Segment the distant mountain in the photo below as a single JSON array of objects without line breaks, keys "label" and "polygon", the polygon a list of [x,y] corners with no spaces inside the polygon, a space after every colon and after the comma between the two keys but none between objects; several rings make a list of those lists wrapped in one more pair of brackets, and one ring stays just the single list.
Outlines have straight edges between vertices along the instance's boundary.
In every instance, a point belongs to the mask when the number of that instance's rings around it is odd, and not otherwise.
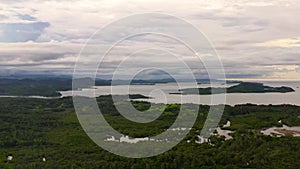
[{"label": "distant mountain", "polygon": [[[58,91],[72,90],[72,88],[79,89],[85,88],[89,88],[95,86],[125,85],[152,85],[166,83],[172,83],[176,82],[173,78],[161,79],[151,79],[143,80],[145,79],[123,80],[114,80],[96,79],[95,81],[91,78],[81,78],[73,80],[72,76],[64,75],[42,74],[13,74],[15,75],[0,76],[0,95],[23,96],[35,96],[56,97],[62,95]],[[216,80],[200,79],[195,80],[199,83],[219,83],[225,81]],[[192,81],[182,79],[178,82],[190,82]]]},{"label": "distant mountain", "polygon": [[[142,85],[149,84],[164,83],[173,82],[169,79],[149,80],[136,80],[130,81],[122,80],[118,80],[113,84],[111,80],[97,79],[94,82],[92,78],[86,78],[74,79],[74,82],[71,76],[61,76],[57,77],[49,76],[44,77],[42,76],[33,76],[26,76],[26,78],[18,76],[0,77],[0,95],[21,96],[37,96],[54,97],[58,97],[62,95],[58,91],[63,91],[72,90],[72,86],[76,89],[89,88],[95,86],[100,86],[121,85],[125,85],[129,84],[134,85]],[[75,82],[73,86],[71,85]]]}]

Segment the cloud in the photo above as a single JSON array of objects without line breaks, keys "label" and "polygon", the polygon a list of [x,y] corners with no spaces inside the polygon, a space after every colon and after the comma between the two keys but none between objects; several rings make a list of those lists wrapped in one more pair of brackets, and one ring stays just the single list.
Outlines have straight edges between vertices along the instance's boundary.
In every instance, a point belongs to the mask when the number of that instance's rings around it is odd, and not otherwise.
[{"label": "cloud", "polygon": [[300,37],[295,37],[297,38],[293,38],[281,39],[273,40],[257,44],[258,46],[273,47],[291,48],[294,47],[300,47]]},{"label": "cloud", "polygon": [[[63,68],[71,69],[80,50],[93,33],[111,22],[128,15],[145,12],[162,12],[180,17],[195,25],[212,43],[218,51],[228,76],[232,78],[255,78],[274,77],[275,72],[292,72],[292,65],[300,65],[299,56],[300,35],[299,31],[300,23],[295,17],[299,16],[300,2],[292,0],[219,0],[215,1],[199,0],[186,1],[172,0],[163,3],[159,0],[148,0],[144,1],[132,0],[101,0],[97,1],[91,0],[47,0],[43,1],[33,0],[24,1],[20,0],[1,0],[0,5],[0,54],[1,69],[48,69],[54,71],[58,70],[65,71]],[[108,74],[120,61],[126,53],[124,49],[138,49],[142,46],[146,47],[157,46],[169,49],[173,52],[191,58],[185,59],[192,67],[194,72],[203,73],[203,66],[194,61],[191,54],[186,52],[185,48],[169,40],[152,36],[146,36],[142,38],[136,38],[123,44],[106,60],[104,73]],[[121,27],[105,37],[99,37],[94,44],[96,49],[102,49],[107,42],[116,40],[127,29],[138,29],[150,23],[146,20],[140,25]],[[172,60],[167,57],[158,57],[158,64],[170,66],[176,66]],[[88,63],[94,61],[98,58],[97,53],[91,52],[87,54],[86,65],[88,69]],[[153,53],[148,53],[136,62],[150,63]],[[171,22],[163,18],[158,18],[156,22],[163,27]],[[184,74],[185,70],[178,70],[177,74]],[[209,61],[209,57],[204,57],[200,59]],[[204,48],[201,54],[209,53]],[[132,62],[130,69],[136,68]],[[180,27],[174,23],[173,27]],[[133,71],[128,70],[131,74]]]},{"label": "cloud", "polygon": [[275,72],[268,78],[283,80],[299,80],[300,74],[299,72],[298,72],[292,71],[294,72]]},{"label": "cloud", "polygon": [[0,15],[0,21],[4,19],[7,19],[8,17],[4,15]]},{"label": "cloud", "polygon": [[299,69],[299,66],[297,65],[273,65],[269,66],[263,66],[266,68],[270,68],[275,70],[284,71],[295,71]]},{"label": "cloud", "polygon": [[231,28],[235,28],[241,31],[248,32],[261,31],[265,29],[268,25],[269,24],[267,20],[259,18],[254,17],[250,17],[233,15],[226,15],[220,14],[213,12],[209,12],[211,13],[207,13],[197,14],[192,17],[197,20],[196,19],[217,21],[223,24],[221,25],[226,28],[226,27]]},{"label": "cloud", "polygon": [[0,24],[0,33],[1,31],[0,38],[0,42],[20,42],[33,41],[37,40],[44,30],[46,28],[50,26],[50,24],[46,22],[36,22],[34,23],[24,24],[24,23],[4,24]]},{"label": "cloud", "polygon": [[65,68],[72,69],[76,60],[78,54],[82,45],[78,44],[74,44],[69,42],[42,42],[44,43],[37,42],[27,41],[29,42],[9,43],[0,43],[0,49],[1,53],[0,62],[1,67],[6,68],[23,68],[32,69],[37,68],[35,69],[47,68],[51,69],[52,68]]},{"label": "cloud", "polygon": [[32,21],[36,21],[36,18],[31,16],[27,14],[22,15],[21,13],[20,15],[17,16],[22,20]]}]

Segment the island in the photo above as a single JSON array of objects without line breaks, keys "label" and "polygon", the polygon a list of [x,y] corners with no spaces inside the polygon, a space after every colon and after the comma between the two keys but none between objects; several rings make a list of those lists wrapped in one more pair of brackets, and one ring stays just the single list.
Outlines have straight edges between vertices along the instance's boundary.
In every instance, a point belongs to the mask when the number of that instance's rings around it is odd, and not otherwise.
[{"label": "island", "polygon": [[246,82],[242,82],[238,84],[227,88],[223,87],[218,87],[198,88],[194,88],[180,89],[179,92],[175,93],[169,93],[172,94],[181,94],[185,95],[192,94],[196,94],[209,95],[213,94],[230,93],[276,93],[274,92],[281,93],[293,92],[295,91],[293,88],[284,86],[278,87],[265,86],[263,83]]}]

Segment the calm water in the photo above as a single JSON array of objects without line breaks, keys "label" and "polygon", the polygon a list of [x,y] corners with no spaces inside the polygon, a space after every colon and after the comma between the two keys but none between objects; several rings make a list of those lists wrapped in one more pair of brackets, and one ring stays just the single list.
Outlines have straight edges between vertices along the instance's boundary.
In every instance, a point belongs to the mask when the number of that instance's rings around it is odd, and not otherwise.
[{"label": "calm water", "polygon": [[[243,93],[232,93],[224,95],[223,94],[211,95],[178,95],[168,94],[174,92],[178,92],[179,88],[185,88],[194,87],[194,85],[190,83],[181,83],[179,87],[178,87],[176,83],[161,84],[151,85],[135,85],[129,86],[125,85],[121,86],[96,86],[95,89],[84,89],[81,91],[74,91],[74,95],[86,96],[93,97],[103,95],[112,94],[116,95],[133,94],[140,94],[152,97],[151,99],[141,99],[155,103],[185,103],[206,104],[210,105],[219,104],[227,104],[232,105],[249,103],[258,104],[287,104],[300,105],[300,86],[300,82],[264,82],[264,84],[270,86],[275,87],[286,86],[291,87],[296,91],[291,93],[259,93],[255,94]],[[64,96],[73,96],[72,91],[65,91],[60,93]],[[225,87],[224,85],[218,84],[213,84],[212,87]],[[209,87],[210,85],[206,84],[202,84],[197,87]],[[226,96],[226,100],[224,99]]]}]

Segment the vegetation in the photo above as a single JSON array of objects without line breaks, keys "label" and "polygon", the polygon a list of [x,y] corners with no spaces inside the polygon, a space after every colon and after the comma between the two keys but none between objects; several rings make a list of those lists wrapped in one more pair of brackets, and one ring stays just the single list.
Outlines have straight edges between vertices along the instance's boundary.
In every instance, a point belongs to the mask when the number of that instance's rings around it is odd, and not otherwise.
[{"label": "vegetation", "polygon": [[[55,77],[48,77],[44,78],[40,77],[30,77],[28,78],[0,78],[0,95],[21,96],[35,96],[54,97],[58,97],[62,95],[58,91],[63,91],[72,90],[72,77],[61,77],[63,78]],[[94,86],[94,85],[99,86],[109,86],[112,84],[111,80],[96,79],[94,82],[91,78],[83,78],[79,79],[74,79],[77,80],[76,87],[80,89],[81,88],[86,88]],[[147,85],[153,85],[157,83],[163,83],[174,82],[170,79],[160,79],[156,80],[133,80],[129,82],[124,80],[118,80],[114,81],[114,84],[125,84],[138,85],[142,84]]]},{"label": "vegetation", "polygon": [[[232,123],[230,129],[235,131],[233,140],[224,141],[223,137],[211,137],[211,143],[197,144],[195,142],[209,110],[209,106],[201,105],[196,123],[190,133],[181,143],[169,151],[155,157],[140,159],[133,159],[117,156],[102,149],[90,140],[81,127],[74,111],[71,98],[53,99],[49,100],[22,98],[0,98],[0,168],[33,169],[47,168],[51,169],[55,168],[60,169],[80,168],[91,169],[101,168],[108,169],[125,169],[154,168],[170,169],[183,168],[210,169],[214,168],[227,169],[253,168],[274,169],[278,168],[295,169],[300,165],[300,139],[295,137],[285,137],[279,138],[260,135],[257,130],[265,127],[278,126],[278,119],[288,125],[300,125],[300,107],[289,105],[271,106],[273,105],[264,106],[250,105],[226,106],[220,127],[229,119]],[[97,99],[106,120],[117,130],[127,135],[134,136],[154,135],[169,127],[177,117],[177,113],[182,105],[175,104],[169,105],[164,105],[164,112],[156,121],[146,124],[140,124],[129,121],[120,115],[116,110],[110,96],[103,96]],[[149,102],[131,102],[136,107],[144,111],[149,110]],[[10,154],[14,157],[12,161],[8,161],[6,156]],[[191,140],[190,144],[186,140]],[[42,162],[44,157],[46,161]]]},{"label": "vegetation", "polygon": [[207,88],[191,88],[178,90],[182,92],[180,93],[172,93],[175,94],[199,94],[208,95],[212,94],[229,93],[263,93],[278,92],[283,93],[290,92],[294,92],[294,89],[293,89],[289,87],[281,86],[283,87],[275,87],[265,86],[261,83],[241,82],[240,84],[226,88],[220,88],[222,87],[216,88],[209,87]]},{"label": "vegetation", "polygon": [[52,79],[53,78],[48,78],[46,79],[1,79],[0,82],[0,95],[24,96],[39,96],[52,97],[56,97],[62,95],[57,91],[70,90],[72,85],[72,83],[69,79],[61,78],[63,79],[58,78]]}]

